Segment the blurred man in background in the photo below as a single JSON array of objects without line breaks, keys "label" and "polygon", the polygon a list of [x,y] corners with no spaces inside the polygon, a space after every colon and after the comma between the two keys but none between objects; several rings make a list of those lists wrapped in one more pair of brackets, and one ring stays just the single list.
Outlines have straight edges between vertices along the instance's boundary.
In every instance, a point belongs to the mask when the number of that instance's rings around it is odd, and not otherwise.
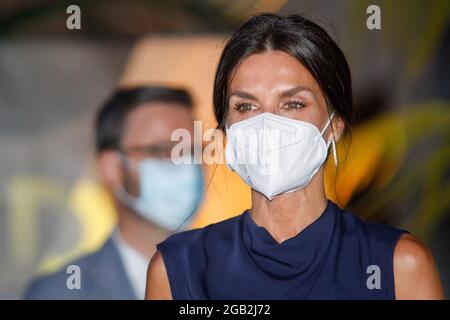
[{"label": "blurred man in background", "polygon": [[[33,281],[24,295],[28,299],[143,299],[145,292],[146,274],[148,263],[155,250],[155,245],[163,240],[171,233],[186,225],[198,207],[201,200],[203,189],[203,174],[200,166],[193,164],[174,164],[171,160],[172,147],[178,142],[171,141],[172,132],[177,129],[185,129],[193,136],[193,109],[190,95],[185,90],[159,87],[139,87],[131,89],[122,89],[115,92],[99,111],[96,120],[96,161],[100,180],[113,196],[118,215],[118,225],[106,242],[98,251],[72,262],[60,271]],[[80,288],[70,288],[67,282],[70,274],[66,273],[68,267],[73,265],[80,268]]]}]

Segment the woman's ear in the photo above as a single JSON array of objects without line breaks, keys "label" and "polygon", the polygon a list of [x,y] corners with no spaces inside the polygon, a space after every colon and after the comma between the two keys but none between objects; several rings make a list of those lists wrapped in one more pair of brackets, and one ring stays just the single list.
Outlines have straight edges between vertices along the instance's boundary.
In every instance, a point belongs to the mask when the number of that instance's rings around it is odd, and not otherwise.
[{"label": "woman's ear", "polygon": [[99,174],[102,183],[113,190],[118,188],[122,183],[122,162],[117,152],[113,150],[105,150],[97,155],[97,170]]},{"label": "woman's ear", "polygon": [[334,116],[331,123],[332,127],[332,129],[330,133],[327,141],[331,141],[334,137],[335,142],[337,143],[340,139],[342,136],[345,130],[345,124],[342,119],[338,116]]}]

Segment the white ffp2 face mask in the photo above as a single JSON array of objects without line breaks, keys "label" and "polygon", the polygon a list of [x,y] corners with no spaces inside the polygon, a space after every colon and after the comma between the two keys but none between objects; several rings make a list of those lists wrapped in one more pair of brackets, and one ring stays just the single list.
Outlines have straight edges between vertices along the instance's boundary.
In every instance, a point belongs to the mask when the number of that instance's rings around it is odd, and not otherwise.
[{"label": "white ffp2 face mask", "polygon": [[337,166],[336,146],[334,138],[327,142],[321,136],[331,123],[332,115],[321,131],[311,123],[292,119],[270,113],[263,113],[248,119],[238,122],[226,129],[227,143],[225,150],[226,161],[229,168],[234,171],[253,189],[261,193],[271,200],[277,195],[288,192],[292,192],[305,187],[312,179],[326,159],[329,147],[332,142],[335,162]]}]

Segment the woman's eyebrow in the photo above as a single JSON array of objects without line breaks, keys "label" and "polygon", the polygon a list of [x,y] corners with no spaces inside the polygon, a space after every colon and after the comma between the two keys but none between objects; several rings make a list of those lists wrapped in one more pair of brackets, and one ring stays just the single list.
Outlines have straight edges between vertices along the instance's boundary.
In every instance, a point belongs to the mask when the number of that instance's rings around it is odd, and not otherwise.
[{"label": "woman's eyebrow", "polygon": [[303,91],[307,91],[309,92],[315,97],[313,90],[311,88],[302,86],[297,86],[290,89],[284,91],[279,94],[280,98],[284,98],[289,97],[299,92]]},{"label": "woman's eyebrow", "polygon": [[246,99],[258,100],[255,96],[245,91],[237,90],[235,91],[234,91],[230,94],[230,98],[231,96],[235,96]]},{"label": "woman's eyebrow", "polygon": [[[303,91],[307,91],[309,92],[315,97],[314,91],[311,88],[303,86],[296,86],[292,88],[291,88],[280,93],[279,96],[281,98],[285,98],[293,95],[299,92]],[[230,98],[232,96],[236,96],[241,98],[254,100],[258,101],[257,97],[248,92],[240,90],[235,90],[230,94]]]}]

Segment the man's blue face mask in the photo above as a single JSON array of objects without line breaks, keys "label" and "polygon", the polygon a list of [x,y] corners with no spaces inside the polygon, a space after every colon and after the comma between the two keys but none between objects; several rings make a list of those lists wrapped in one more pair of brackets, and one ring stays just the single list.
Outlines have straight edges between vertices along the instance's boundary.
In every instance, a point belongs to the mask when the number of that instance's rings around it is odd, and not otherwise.
[{"label": "man's blue face mask", "polygon": [[169,231],[175,231],[180,228],[185,226],[191,220],[193,213],[197,210],[202,198],[204,182],[203,177],[203,172],[201,166],[196,164],[175,164],[169,159],[154,159],[150,158],[139,161],[134,160],[127,157],[123,160],[129,164],[127,167],[136,168],[139,182],[139,197],[132,197],[123,187],[116,191],[116,195],[122,203],[149,221]]}]

